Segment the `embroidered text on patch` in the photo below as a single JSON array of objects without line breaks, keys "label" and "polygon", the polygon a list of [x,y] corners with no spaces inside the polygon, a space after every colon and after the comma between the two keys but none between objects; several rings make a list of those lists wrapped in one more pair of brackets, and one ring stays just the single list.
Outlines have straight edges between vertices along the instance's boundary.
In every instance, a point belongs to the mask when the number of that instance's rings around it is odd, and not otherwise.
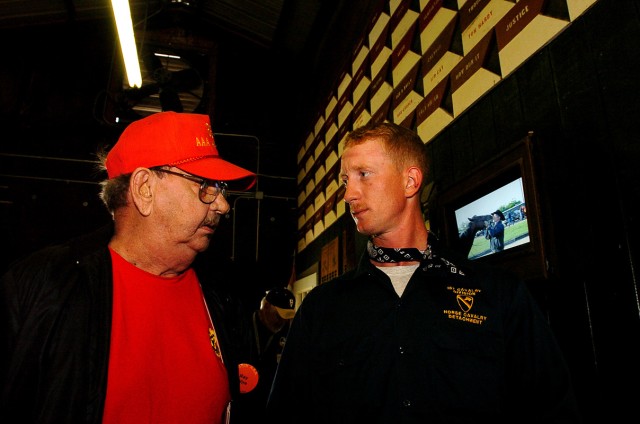
[{"label": "embroidered text on patch", "polygon": [[447,318],[472,323],[470,324],[482,325],[487,320],[487,316],[476,314],[471,312],[475,302],[475,296],[482,291],[479,289],[473,289],[448,286],[447,290],[451,291],[455,296],[456,302],[461,310],[443,310],[443,312]]}]

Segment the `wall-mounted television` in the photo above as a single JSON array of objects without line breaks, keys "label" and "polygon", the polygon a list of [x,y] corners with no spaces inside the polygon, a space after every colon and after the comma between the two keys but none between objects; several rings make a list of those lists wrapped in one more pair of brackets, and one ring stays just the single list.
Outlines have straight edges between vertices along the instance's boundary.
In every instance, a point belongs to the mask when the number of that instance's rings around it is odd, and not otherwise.
[{"label": "wall-mounted television", "polygon": [[[459,181],[441,192],[438,200],[439,228],[446,244],[472,260],[488,262],[510,269],[526,280],[547,277],[547,260],[544,249],[532,150],[534,141],[533,132],[528,135],[494,159],[471,172]],[[497,211],[500,219],[492,217]]]},{"label": "wall-mounted television", "polygon": [[[474,260],[487,255],[501,252],[530,242],[529,227],[526,212],[526,204],[522,177],[514,174],[512,181],[507,181],[499,187],[461,206],[454,211],[459,236],[460,240],[468,241],[469,248],[467,254],[468,258]],[[502,241],[492,248],[490,241],[492,237]],[[496,214],[494,219],[494,211],[500,211],[502,215]],[[492,230],[497,232],[492,235]]]}]

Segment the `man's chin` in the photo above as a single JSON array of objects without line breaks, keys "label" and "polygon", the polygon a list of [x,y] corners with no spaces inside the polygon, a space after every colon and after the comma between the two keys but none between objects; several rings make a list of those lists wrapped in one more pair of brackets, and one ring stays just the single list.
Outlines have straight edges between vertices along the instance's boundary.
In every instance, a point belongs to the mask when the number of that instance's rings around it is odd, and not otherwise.
[{"label": "man's chin", "polygon": [[212,234],[208,234],[204,236],[199,238],[193,243],[193,247],[195,251],[199,253],[203,252],[207,250],[210,244]]}]

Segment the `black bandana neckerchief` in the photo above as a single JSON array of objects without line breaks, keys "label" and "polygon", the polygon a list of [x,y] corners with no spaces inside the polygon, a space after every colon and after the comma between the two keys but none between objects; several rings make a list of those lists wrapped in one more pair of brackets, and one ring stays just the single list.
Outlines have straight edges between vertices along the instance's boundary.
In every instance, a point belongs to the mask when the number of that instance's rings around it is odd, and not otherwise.
[{"label": "black bandana neckerchief", "polygon": [[428,244],[426,250],[422,251],[416,248],[387,248],[374,245],[370,239],[367,243],[367,252],[371,260],[382,263],[388,263],[407,262],[412,261],[421,262],[431,255],[431,248]]}]

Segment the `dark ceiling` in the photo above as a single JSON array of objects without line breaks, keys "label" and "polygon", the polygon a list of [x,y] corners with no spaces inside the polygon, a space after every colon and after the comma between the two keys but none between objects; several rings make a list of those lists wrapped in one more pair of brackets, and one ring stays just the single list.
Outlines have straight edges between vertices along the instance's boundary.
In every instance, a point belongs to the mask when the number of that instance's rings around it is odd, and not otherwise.
[{"label": "dark ceiling", "polygon": [[[235,199],[234,224],[228,223],[224,254],[236,259],[241,251],[248,256],[264,257],[263,252],[291,252],[296,248],[296,154],[323,103],[348,62],[379,1],[324,0],[197,0],[181,1],[160,0],[130,1],[131,5],[140,57],[151,51],[179,55],[182,60],[162,68],[177,76],[185,68],[194,68],[201,79],[197,83],[187,82],[178,99],[185,110],[209,114],[221,153],[232,160],[259,173],[259,188],[265,199],[259,204],[259,226],[254,216],[242,217],[241,207],[255,211],[256,205],[243,198]],[[151,84],[165,84],[154,72],[143,70],[147,92],[131,93],[123,83],[124,74],[109,0],[0,0],[0,46],[4,55],[0,67],[0,124],[4,130],[0,143],[0,211],[2,238],[16,242],[1,265],[22,253],[95,227],[95,222],[108,219],[96,195],[102,175],[95,170],[95,153],[99,148],[111,146],[127,123],[145,114],[139,110],[155,88]],[[196,92],[196,100],[185,98],[187,90]]]},{"label": "dark ceiling", "polygon": [[[296,112],[298,118],[290,124],[309,126],[299,122],[300,112],[320,109],[317,105],[331,89],[337,74],[346,63],[358,38],[363,35],[372,10],[379,1],[317,0],[131,0],[131,6],[140,56],[148,44],[185,51],[190,49],[214,64],[203,77],[211,86],[214,104],[208,105],[219,125],[227,125],[232,118],[221,119],[225,109],[213,113],[215,107],[226,108],[219,98],[226,89],[250,93],[243,102],[247,109],[245,116],[253,116],[252,107],[275,109],[283,108],[285,113]],[[74,78],[83,78],[82,65],[72,64],[73,60],[92,61],[92,72],[108,71],[113,79],[120,77],[121,66],[116,62],[120,60],[116,47],[111,8],[109,0],[31,0],[27,2],[0,0],[0,31],[6,33],[3,39],[22,61],[32,61],[36,66],[49,67],[49,73],[78,70]],[[86,42],[92,44],[91,52],[84,51]],[[309,121],[313,117],[301,117]]]}]

